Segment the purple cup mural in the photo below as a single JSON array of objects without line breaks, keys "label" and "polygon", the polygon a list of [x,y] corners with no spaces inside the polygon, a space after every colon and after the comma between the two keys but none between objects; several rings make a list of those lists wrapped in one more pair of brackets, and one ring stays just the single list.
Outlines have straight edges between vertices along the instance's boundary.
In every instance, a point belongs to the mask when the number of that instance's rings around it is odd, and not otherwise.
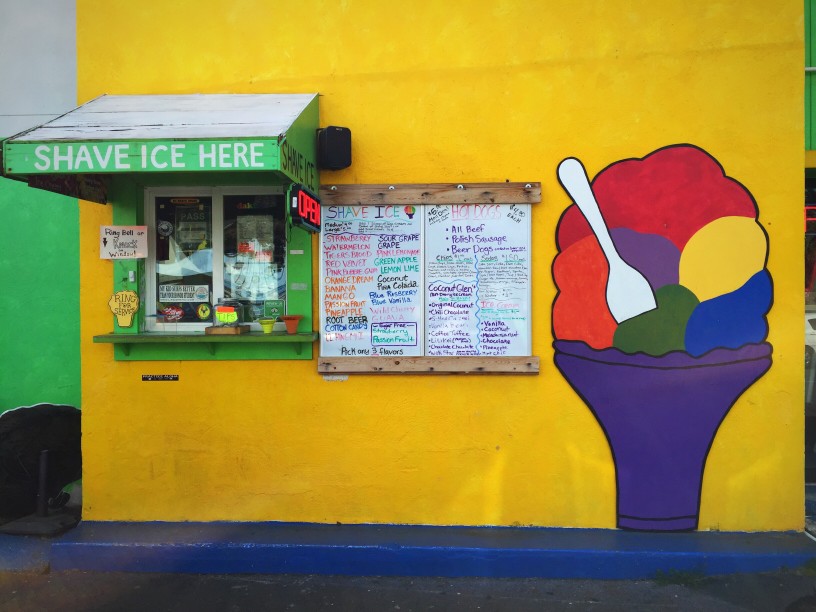
[{"label": "purple cup mural", "polygon": [[596,417],[608,440],[616,469],[618,528],[655,531],[696,530],[706,458],[721,423],[740,396],[771,367],[772,346],[766,342],[768,331],[766,316],[772,304],[773,286],[766,267],[768,242],[754,199],[744,186],[726,175],[716,159],[693,145],[672,145],[640,159],[628,159],[611,164],[590,182],[579,160],[568,157],[558,168],[559,181],[574,201],[559,220],[557,235],[559,252],[553,263],[553,275],[559,292],[553,305],[555,365]]},{"label": "purple cup mural", "polygon": [[697,528],[702,480],[706,458],[719,425],[740,395],[771,366],[771,350],[769,344],[753,344],[738,350],[717,349],[698,359],[684,353],[672,353],[663,357],[652,357],[644,354],[626,355],[614,349],[594,351],[581,342],[557,341],[555,361],[558,368],[590,408],[602,427],[610,444],[616,468],[618,527],[645,530],[688,530]]}]

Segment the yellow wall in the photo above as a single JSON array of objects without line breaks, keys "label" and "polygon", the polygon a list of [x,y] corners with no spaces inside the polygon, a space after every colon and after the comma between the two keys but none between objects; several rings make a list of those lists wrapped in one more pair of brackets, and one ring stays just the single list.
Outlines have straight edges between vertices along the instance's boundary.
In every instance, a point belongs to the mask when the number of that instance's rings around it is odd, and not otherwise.
[{"label": "yellow wall", "polygon": [[[551,275],[556,221],[570,201],[556,181],[556,164],[569,154],[582,158],[591,177],[609,163],[679,142],[693,142],[713,155],[754,194],[771,241],[769,266],[776,290],[770,320],[774,367],[740,399],[723,424],[709,456],[702,497],[701,529],[782,530],[803,528],[802,279],[803,33],[801,1],[615,0],[600,2],[498,0],[402,3],[399,11],[376,1],[146,0],[139,3],[78,0],[79,102],[103,94],[320,92],[321,125],[346,125],[353,131],[354,163],[347,171],[323,174],[322,183],[541,181],[544,201],[533,210],[533,349],[543,365],[539,376],[351,376],[348,381],[326,382],[316,371],[316,362],[113,362],[111,345],[92,345],[92,335],[110,332],[111,264],[98,258],[98,226],[111,223],[110,207],[81,203],[81,253],[85,519],[97,520],[254,520],[615,527],[615,471],[605,437],[591,414],[552,365],[550,310],[555,290]],[[178,373],[178,383],[141,383],[142,373]]]}]

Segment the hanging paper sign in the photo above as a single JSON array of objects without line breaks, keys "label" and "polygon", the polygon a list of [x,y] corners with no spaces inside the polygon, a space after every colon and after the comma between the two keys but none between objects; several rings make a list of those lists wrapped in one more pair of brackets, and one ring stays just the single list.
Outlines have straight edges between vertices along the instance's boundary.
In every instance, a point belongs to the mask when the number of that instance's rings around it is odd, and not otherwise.
[{"label": "hanging paper sign", "polygon": [[129,259],[146,258],[148,253],[147,226],[100,226],[100,259]]}]

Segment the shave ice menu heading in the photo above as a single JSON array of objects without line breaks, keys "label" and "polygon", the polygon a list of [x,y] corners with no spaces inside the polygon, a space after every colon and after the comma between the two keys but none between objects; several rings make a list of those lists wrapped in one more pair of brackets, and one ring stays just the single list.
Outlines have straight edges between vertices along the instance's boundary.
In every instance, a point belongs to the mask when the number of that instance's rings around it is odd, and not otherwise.
[{"label": "shave ice menu heading", "polygon": [[530,205],[464,205],[404,206],[327,206],[323,208],[324,224],[321,240],[321,356],[521,356],[530,355]]}]

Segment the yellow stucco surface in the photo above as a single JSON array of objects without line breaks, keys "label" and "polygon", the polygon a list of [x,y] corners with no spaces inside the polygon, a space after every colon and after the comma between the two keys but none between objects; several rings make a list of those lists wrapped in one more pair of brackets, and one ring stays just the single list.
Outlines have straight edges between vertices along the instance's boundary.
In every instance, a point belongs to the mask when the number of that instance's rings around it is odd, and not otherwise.
[{"label": "yellow stucco surface", "polygon": [[[533,352],[542,358],[539,376],[351,375],[347,381],[326,381],[316,372],[316,362],[114,362],[111,346],[92,344],[92,336],[111,331],[112,263],[98,259],[98,227],[111,223],[111,207],[81,203],[81,247],[84,518],[94,520],[247,520],[607,527],[615,526],[615,472],[608,444],[593,416],[554,367],[550,315],[555,289],[551,274],[557,220],[570,201],[555,179],[557,162],[570,155],[582,158],[590,177],[615,160],[642,156],[671,143],[689,142],[704,148],[753,193],[770,240],[769,268],[774,281],[775,300],[769,319],[775,365],[740,399],[725,420],[710,452],[703,487],[700,529],[783,530],[803,528],[802,277],[801,199],[803,158],[803,31],[801,2],[689,0],[679,3],[627,0],[585,3],[550,1],[406,2],[398,9],[374,1],[148,0],[137,3],[77,0],[79,103],[101,94],[248,93],[320,92],[321,125],[345,125],[353,131],[354,163],[347,171],[322,173],[322,183],[542,181],[543,201],[533,209]],[[178,383],[142,383],[141,374],[178,373]]]}]

